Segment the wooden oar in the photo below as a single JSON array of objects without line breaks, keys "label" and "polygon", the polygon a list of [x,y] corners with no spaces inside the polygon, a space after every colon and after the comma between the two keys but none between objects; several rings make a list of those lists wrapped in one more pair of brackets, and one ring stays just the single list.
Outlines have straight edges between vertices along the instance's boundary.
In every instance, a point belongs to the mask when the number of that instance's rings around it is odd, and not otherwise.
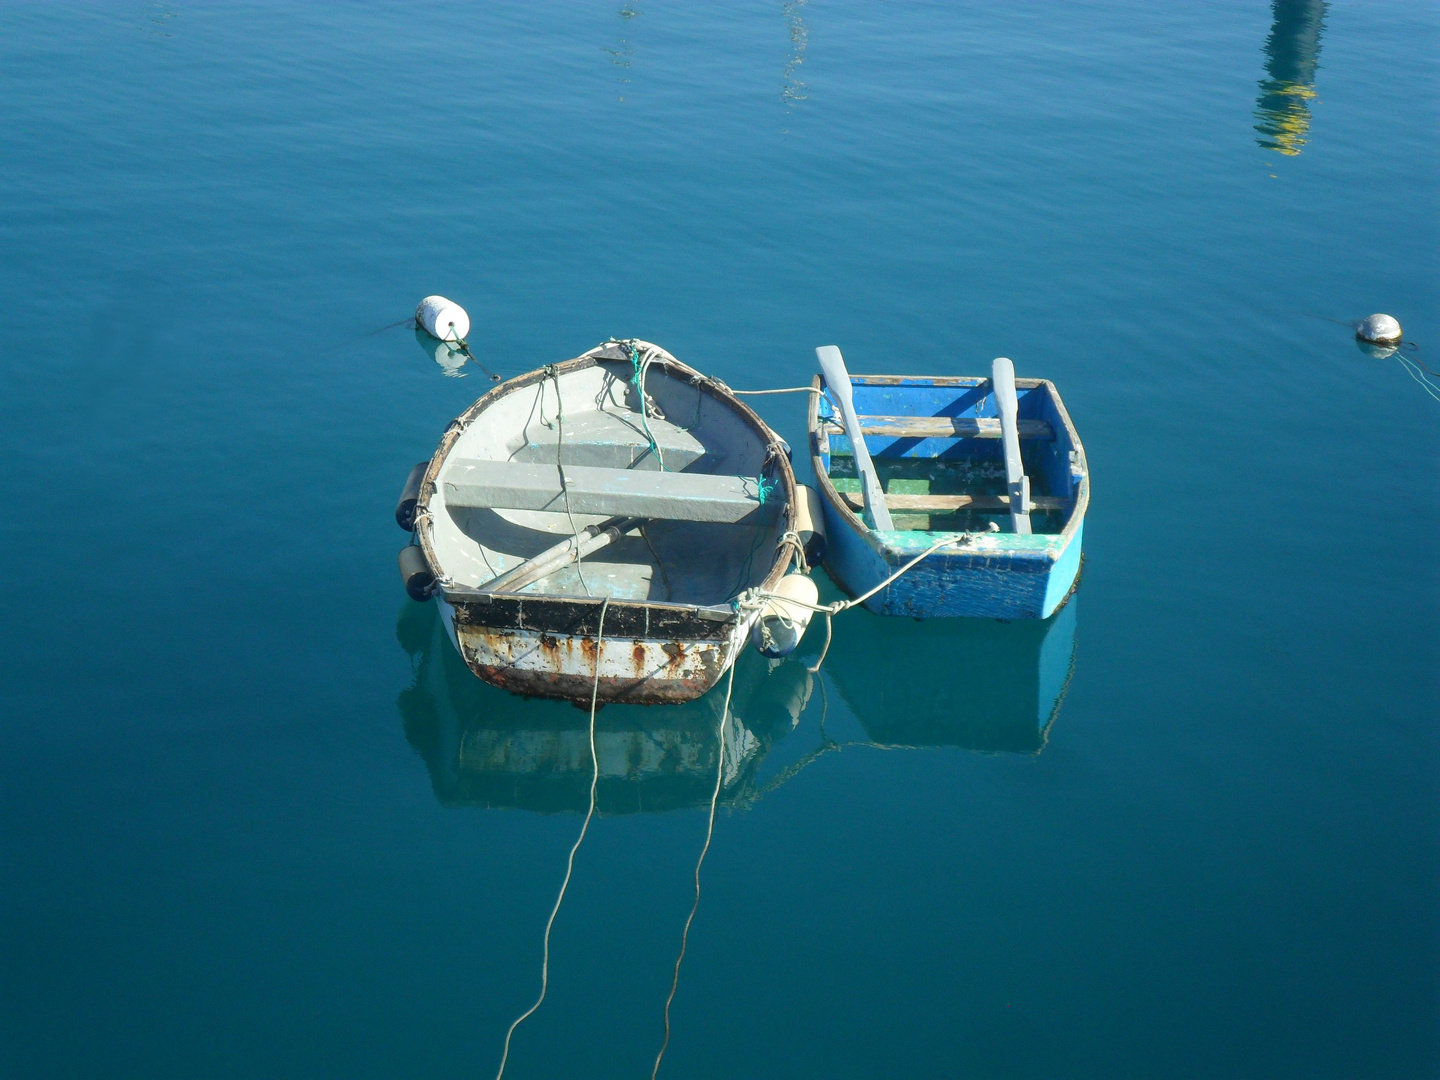
[{"label": "wooden oar", "polygon": [[498,593],[514,593],[570,564],[578,557],[587,556],[619,539],[628,531],[644,523],[638,518],[612,518],[607,521],[588,526],[576,536],[567,537],[559,543],[492,579],[479,587],[479,591]]},{"label": "wooden oar", "polygon": [[1011,359],[1000,357],[992,361],[992,383],[1000,416],[1012,528],[1015,533],[1028,535],[1032,532],[1029,511],[1031,504],[1029,478],[1024,474],[1018,434],[1018,404]]},{"label": "wooden oar", "polygon": [[816,348],[816,354],[827,385],[839,405],[844,426],[852,446],[864,496],[866,510],[873,528],[882,531],[891,531],[894,527],[885,500],[883,490],[869,454],[853,404],[851,381],[839,348],[833,345]]}]

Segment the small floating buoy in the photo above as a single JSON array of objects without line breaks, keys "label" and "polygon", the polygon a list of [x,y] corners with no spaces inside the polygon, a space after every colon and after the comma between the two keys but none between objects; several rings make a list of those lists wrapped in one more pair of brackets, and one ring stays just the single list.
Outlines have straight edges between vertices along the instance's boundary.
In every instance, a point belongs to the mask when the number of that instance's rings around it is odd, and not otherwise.
[{"label": "small floating buoy", "polygon": [[407,593],[414,601],[424,601],[430,598],[435,579],[420,547],[412,544],[401,549],[398,560],[400,572]]},{"label": "small floating buoy", "polygon": [[818,604],[818,589],[813,579],[804,574],[792,572],[783,577],[774,590],[775,596],[767,601],[752,627],[751,634],[752,643],[759,652],[768,657],[781,657],[789,655],[800,644],[813,614],[810,607],[788,602],[793,599],[809,605]]},{"label": "small floating buoy", "polygon": [[412,532],[414,528],[415,514],[421,482],[430,462],[423,461],[416,464],[409,473],[398,502],[395,513],[396,522],[405,532]]},{"label": "small floating buoy", "polygon": [[813,486],[796,483],[797,496],[795,522],[795,529],[804,549],[806,562],[811,568],[820,565],[825,555],[826,543],[822,503],[819,493]]},{"label": "small floating buoy", "polygon": [[1356,328],[1356,336],[1360,341],[1383,345],[1398,345],[1402,339],[1403,332],[1398,320],[1388,314],[1378,313],[1370,316],[1360,322]]},{"label": "small floating buoy", "polygon": [[444,341],[462,341],[468,336],[470,329],[470,320],[465,310],[455,303],[442,296],[432,295],[424,298],[417,307],[415,318],[418,326],[437,339]]}]

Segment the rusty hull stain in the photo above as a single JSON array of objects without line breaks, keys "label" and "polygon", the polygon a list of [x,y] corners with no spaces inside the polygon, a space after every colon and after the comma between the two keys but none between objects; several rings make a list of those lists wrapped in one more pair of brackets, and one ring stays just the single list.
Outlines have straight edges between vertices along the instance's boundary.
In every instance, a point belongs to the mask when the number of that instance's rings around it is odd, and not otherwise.
[{"label": "rusty hull stain", "polygon": [[[471,671],[487,682],[517,694],[569,700],[587,705],[595,685],[598,645],[594,637],[572,638],[463,625],[456,628],[462,654]],[[636,639],[605,642],[597,701],[644,704],[681,703],[702,695],[718,681],[732,645],[728,644],[663,642]]]}]

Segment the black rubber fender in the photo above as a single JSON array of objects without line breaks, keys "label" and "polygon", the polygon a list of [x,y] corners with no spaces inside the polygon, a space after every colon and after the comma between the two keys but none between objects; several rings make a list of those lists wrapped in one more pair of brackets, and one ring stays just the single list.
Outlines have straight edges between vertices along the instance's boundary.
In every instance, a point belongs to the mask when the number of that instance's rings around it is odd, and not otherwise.
[{"label": "black rubber fender", "polygon": [[421,483],[429,464],[428,460],[416,464],[410,472],[401,493],[395,512],[396,523],[407,533],[413,531],[415,515]]},{"label": "black rubber fender", "polygon": [[398,560],[401,577],[406,591],[412,600],[423,602],[431,598],[435,578],[420,547],[412,544],[401,549]]}]

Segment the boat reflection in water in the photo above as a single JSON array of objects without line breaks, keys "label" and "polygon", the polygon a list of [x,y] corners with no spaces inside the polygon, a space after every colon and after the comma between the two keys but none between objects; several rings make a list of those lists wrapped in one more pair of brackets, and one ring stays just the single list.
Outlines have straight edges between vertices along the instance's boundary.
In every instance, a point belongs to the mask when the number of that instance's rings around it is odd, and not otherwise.
[{"label": "boat reflection in water", "polygon": [[1317,96],[1314,87],[1327,4],[1324,0],[1272,0],[1273,27],[1265,45],[1267,78],[1261,81],[1256,109],[1258,144],[1288,156],[1298,155],[1305,143],[1311,119],[1308,103]]},{"label": "boat reflection in water", "polygon": [[[819,723],[819,745],[806,752],[800,744],[761,776],[761,762],[799,723],[815,692],[817,681],[800,661],[770,661],[749,650],[738,660],[723,755],[718,744],[723,687],[687,704],[662,706],[606,705],[596,715],[597,813],[611,815],[707,807],[721,769],[720,805],[746,809],[830,751],[852,746],[953,747],[974,751],[1038,754],[1045,746],[1074,672],[1078,598],[1073,598],[1048,620],[939,619],[920,621],[881,617],[857,611],[836,620],[834,639],[820,676],[831,687],[822,708],[810,710]],[[415,679],[397,700],[408,740],[427,764],[436,798],[446,807],[516,808],[540,812],[585,812],[592,773],[587,710],[539,700],[525,703],[474,678],[446,636],[433,604],[406,603],[397,624],[397,637],[412,659]],[[826,714],[835,721],[838,696],[866,737],[837,739],[826,732]],[[812,635],[806,653],[819,644]]]},{"label": "boat reflection in water", "polygon": [[1074,596],[1049,619],[1008,622],[974,619],[938,619],[919,621],[864,615],[847,626],[839,619],[825,668],[831,680],[873,743],[889,746],[947,746],[985,752],[1039,753],[1045,746],[1064,699],[1074,667],[1078,598]]},{"label": "boat reflection in water", "polygon": [[[401,612],[396,635],[414,663],[415,679],[397,700],[408,740],[426,761],[437,799],[445,806],[503,807],[545,812],[585,812],[592,774],[588,711],[568,705],[536,701],[524,703],[481,682],[470,672],[448,639],[432,604],[410,604]],[[724,693],[721,687],[693,702],[665,707],[609,704],[596,713],[596,747],[598,762],[597,813],[624,814],[709,806],[719,768],[722,779],[720,805],[751,805],[756,797],[756,770],[770,748],[794,728],[810,696],[812,680],[804,666],[793,661],[774,663],[748,651],[737,664],[722,764],[718,735]]]}]

